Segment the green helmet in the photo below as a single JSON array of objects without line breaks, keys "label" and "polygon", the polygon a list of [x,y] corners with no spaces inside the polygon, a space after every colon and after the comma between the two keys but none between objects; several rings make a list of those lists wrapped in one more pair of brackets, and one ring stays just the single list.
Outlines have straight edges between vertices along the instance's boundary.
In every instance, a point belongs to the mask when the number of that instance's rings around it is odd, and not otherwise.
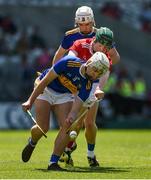
[{"label": "green helmet", "polygon": [[113,41],[113,33],[110,29],[105,27],[101,27],[101,28],[97,30],[95,37],[96,38],[95,42],[98,42],[102,44],[108,48],[109,49],[113,48],[112,47]]}]

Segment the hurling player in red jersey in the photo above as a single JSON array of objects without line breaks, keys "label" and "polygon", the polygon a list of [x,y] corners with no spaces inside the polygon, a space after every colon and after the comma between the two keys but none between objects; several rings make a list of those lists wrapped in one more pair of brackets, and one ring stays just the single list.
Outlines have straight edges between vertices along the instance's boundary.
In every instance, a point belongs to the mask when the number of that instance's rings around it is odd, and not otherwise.
[{"label": "hurling player in red jersey", "polygon": [[[83,39],[75,41],[72,47],[70,47],[69,52],[68,54],[71,55],[76,56],[85,61],[87,61],[94,53],[98,51],[102,52],[106,54],[110,62],[110,69],[113,63],[114,64],[115,64],[119,62],[120,58],[118,53],[115,47],[115,43],[113,41],[113,33],[110,29],[105,27],[100,27],[102,28],[98,29],[94,38],[91,38]],[[95,122],[98,108],[98,103],[95,103],[89,110],[87,114],[88,115],[83,118],[85,118],[84,122],[85,128],[85,135],[87,142],[87,149],[88,147],[87,155],[88,161],[90,166],[99,166],[99,164],[94,153],[95,144],[96,138],[97,127]],[[90,101],[94,99],[95,90],[99,89],[103,89],[104,86],[109,76],[109,70],[104,76],[100,78],[100,81],[93,84],[93,88],[90,95]],[[64,155],[64,157],[66,153],[68,156],[66,163],[74,164],[73,163],[73,161],[71,157],[71,152],[72,154],[73,149],[75,149],[75,144],[77,144],[73,141],[71,141],[68,145],[65,150]]]},{"label": "hurling player in red jersey", "polygon": [[94,52],[100,51],[105,53],[110,59],[110,65],[118,63],[120,59],[119,56],[119,55],[115,47],[115,43],[113,41],[113,33],[110,29],[105,27],[101,27],[96,33],[95,37],[91,38],[87,38],[79,40],[76,40],[73,45],[69,48],[69,52],[68,54],[76,56],[86,61],[94,54]]}]

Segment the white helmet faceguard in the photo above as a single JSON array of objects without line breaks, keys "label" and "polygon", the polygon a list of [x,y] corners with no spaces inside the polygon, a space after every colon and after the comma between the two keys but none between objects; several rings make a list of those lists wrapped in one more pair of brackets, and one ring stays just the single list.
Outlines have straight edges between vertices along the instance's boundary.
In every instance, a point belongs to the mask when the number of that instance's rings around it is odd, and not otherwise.
[{"label": "white helmet faceguard", "polygon": [[93,22],[94,24],[95,27],[95,24],[93,11],[90,7],[86,6],[82,6],[78,8],[75,14],[75,26],[79,23],[86,23]]},{"label": "white helmet faceguard", "polygon": [[109,69],[110,65],[108,57],[103,53],[101,52],[97,52],[95,53],[94,53],[92,57],[89,59],[91,59],[91,63],[89,64],[91,67],[95,67],[99,72],[100,70],[100,76],[101,76],[106,73]]}]

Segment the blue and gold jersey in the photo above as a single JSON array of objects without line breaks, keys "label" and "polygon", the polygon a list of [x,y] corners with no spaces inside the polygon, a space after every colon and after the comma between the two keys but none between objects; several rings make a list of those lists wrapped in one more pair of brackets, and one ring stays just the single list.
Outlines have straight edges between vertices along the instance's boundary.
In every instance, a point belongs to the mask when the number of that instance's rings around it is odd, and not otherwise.
[{"label": "blue and gold jersey", "polygon": [[93,28],[93,31],[91,33],[87,34],[82,34],[79,30],[79,28],[75,28],[71,30],[66,32],[61,44],[61,46],[65,49],[69,49],[73,44],[76,40],[87,38],[91,38],[95,36],[97,29],[95,28]]},{"label": "blue and gold jersey", "polygon": [[[57,92],[62,93],[68,93],[77,94],[83,102],[84,101],[89,97],[89,96],[92,86],[92,81],[89,80],[82,76],[80,72],[80,68],[81,66],[84,62],[80,59],[76,57],[67,55],[69,56],[67,56],[64,57],[59,61],[52,67],[53,69],[59,76],[50,83],[49,82],[48,87],[52,89]],[[48,69],[44,71],[40,77],[41,80],[47,73],[48,73],[50,69]]]}]

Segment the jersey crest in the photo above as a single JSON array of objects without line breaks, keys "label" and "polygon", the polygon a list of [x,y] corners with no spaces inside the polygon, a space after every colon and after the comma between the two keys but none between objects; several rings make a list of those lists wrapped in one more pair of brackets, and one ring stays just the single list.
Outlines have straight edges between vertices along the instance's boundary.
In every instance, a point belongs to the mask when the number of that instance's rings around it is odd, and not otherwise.
[{"label": "jersey crest", "polygon": [[82,48],[85,48],[90,49],[91,45],[92,44],[86,43],[81,43]]}]

